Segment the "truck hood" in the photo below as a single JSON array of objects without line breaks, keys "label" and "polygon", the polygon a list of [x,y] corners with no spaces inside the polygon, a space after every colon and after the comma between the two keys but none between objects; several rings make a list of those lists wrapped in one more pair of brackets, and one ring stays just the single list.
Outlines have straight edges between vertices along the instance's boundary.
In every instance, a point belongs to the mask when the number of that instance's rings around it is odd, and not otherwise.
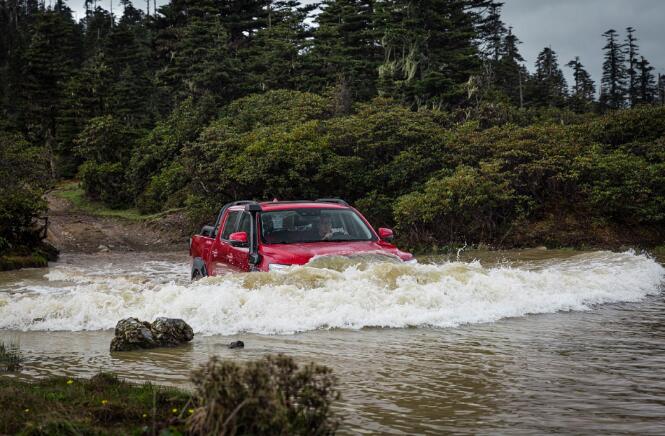
[{"label": "truck hood", "polygon": [[350,255],[369,252],[379,252],[396,256],[405,261],[413,259],[412,254],[401,251],[391,244],[381,241],[354,241],[352,242],[326,242],[262,245],[259,251],[268,263],[274,263],[294,265],[302,265],[308,263],[314,256],[333,255]]}]

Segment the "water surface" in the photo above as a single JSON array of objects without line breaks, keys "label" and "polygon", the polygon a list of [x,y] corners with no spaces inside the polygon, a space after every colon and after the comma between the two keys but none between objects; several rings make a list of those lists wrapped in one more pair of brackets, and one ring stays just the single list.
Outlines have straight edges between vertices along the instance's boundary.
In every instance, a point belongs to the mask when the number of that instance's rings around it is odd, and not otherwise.
[{"label": "water surface", "polygon": [[[189,371],[212,355],[242,361],[277,352],[288,353],[301,362],[313,361],[331,366],[339,378],[344,400],[338,406],[344,418],[342,433],[479,433],[506,432],[662,433],[665,423],[665,303],[661,292],[665,269],[648,257],[631,253],[526,251],[463,254],[460,259],[427,258],[428,264],[409,266],[373,260],[320,259],[308,268],[297,268],[286,274],[236,274],[189,284],[187,258],[179,254],[128,255],[124,254],[68,255],[47,269],[0,273],[0,340],[18,340],[27,360],[21,377],[30,378],[58,374],[89,376],[101,370],[113,371],[129,379],[187,387]],[[150,320],[159,315],[184,317],[198,332],[192,344],[180,348],[109,354],[108,348],[115,322],[126,315]],[[228,350],[226,344],[239,338],[246,342],[245,350]]]}]

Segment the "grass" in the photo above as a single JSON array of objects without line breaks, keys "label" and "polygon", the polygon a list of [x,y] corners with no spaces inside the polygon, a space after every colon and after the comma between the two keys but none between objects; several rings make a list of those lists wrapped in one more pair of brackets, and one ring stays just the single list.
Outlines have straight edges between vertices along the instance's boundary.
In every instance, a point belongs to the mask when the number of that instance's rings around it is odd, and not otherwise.
[{"label": "grass", "polygon": [[126,382],[109,373],[101,373],[89,379],[57,377],[31,382],[22,381],[16,378],[0,377],[0,434],[52,435],[99,434],[222,435],[245,434],[295,435],[334,434],[340,423],[332,411],[332,403],[338,399],[337,380],[329,368],[313,364],[299,366],[291,357],[278,355],[243,364],[212,358],[192,374],[194,389],[193,393],[149,384],[137,385]]},{"label": "grass", "polygon": [[6,271],[24,268],[35,268],[46,267],[48,264],[48,259],[42,255],[37,253],[33,253],[28,255],[4,255],[0,256],[0,271]]},{"label": "grass", "polygon": [[54,195],[71,202],[74,208],[85,213],[101,217],[105,217],[118,218],[133,221],[151,221],[182,209],[173,209],[153,214],[142,214],[137,208],[117,209],[112,209],[100,202],[90,200],[86,196],[78,181],[71,180],[60,183],[53,192]]},{"label": "grass", "polygon": [[194,411],[190,407],[190,395],[184,391],[147,384],[135,385],[122,381],[112,374],[101,373],[87,380],[59,377],[46,379],[31,383],[9,378],[0,378],[0,427],[0,434],[38,434],[61,435],[86,434],[160,434],[184,434],[186,418]]},{"label": "grass", "polygon": [[20,351],[18,344],[14,343],[5,344],[4,342],[0,342],[0,373],[7,372],[14,372],[18,371],[22,367],[22,363],[24,359]]},{"label": "grass", "polygon": [[37,243],[30,246],[20,246],[14,247],[8,252],[0,255],[0,271],[5,271],[26,268],[38,268],[47,266],[49,260],[56,260],[58,256],[58,250],[49,244],[43,242]]}]

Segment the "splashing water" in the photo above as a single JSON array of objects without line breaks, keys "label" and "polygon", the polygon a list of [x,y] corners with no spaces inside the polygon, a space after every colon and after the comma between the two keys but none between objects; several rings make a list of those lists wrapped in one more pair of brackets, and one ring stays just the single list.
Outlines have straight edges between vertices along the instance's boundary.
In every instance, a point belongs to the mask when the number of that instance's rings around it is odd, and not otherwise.
[{"label": "splashing water", "polygon": [[408,265],[375,259],[318,258],[305,267],[294,267],[284,273],[249,273],[207,278],[194,283],[188,283],[189,265],[181,261],[146,261],[133,264],[127,260],[112,259],[86,268],[74,263],[57,263],[43,278],[21,281],[9,287],[0,287],[0,329],[33,330],[96,330],[113,328],[119,319],[130,316],[150,321],[158,316],[183,318],[200,334],[232,334],[240,332],[283,334],[329,328],[359,329],[365,327],[452,327],[464,324],[492,322],[503,318],[571,310],[587,310],[596,304],[638,300],[660,291],[665,275],[665,268],[646,256],[633,253],[596,252],[576,255],[568,258],[514,265],[483,266],[479,261]]}]

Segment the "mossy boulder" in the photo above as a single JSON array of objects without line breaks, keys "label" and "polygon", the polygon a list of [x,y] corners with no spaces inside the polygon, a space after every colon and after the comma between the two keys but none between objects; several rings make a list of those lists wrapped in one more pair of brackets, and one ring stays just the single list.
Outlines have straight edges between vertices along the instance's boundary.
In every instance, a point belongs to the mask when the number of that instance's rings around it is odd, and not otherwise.
[{"label": "mossy boulder", "polygon": [[117,324],[115,330],[115,335],[111,342],[110,351],[129,351],[141,349],[148,349],[160,347],[173,347],[191,341],[194,336],[193,330],[183,319],[178,319],[159,317],[152,323],[141,321],[139,319],[130,317],[120,320]]}]

